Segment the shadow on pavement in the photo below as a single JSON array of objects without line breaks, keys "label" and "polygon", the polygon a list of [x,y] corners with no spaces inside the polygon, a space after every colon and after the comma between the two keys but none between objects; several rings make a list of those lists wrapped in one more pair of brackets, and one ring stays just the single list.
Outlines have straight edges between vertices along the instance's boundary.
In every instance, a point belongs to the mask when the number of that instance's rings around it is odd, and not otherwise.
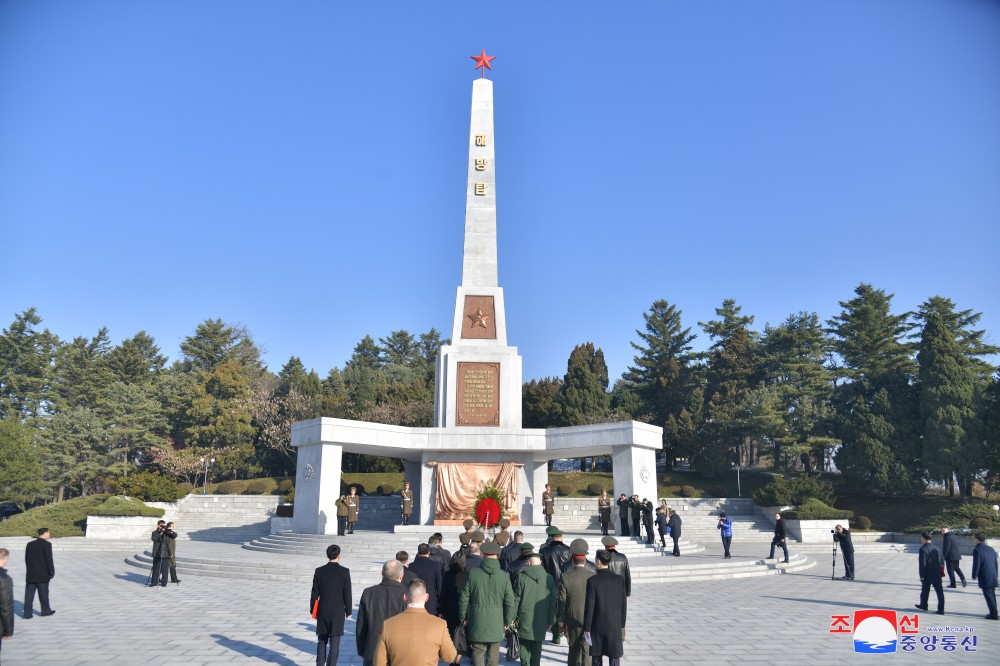
[{"label": "shadow on pavement", "polygon": [[316,648],[316,641],[294,637],[286,633],[280,632],[275,632],[275,636],[279,638],[281,642],[295,649],[297,649],[305,653],[315,652]]},{"label": "shadow on pavement", "polygon": [[113,575],[116,579],[140,584],[145,586],[149,578],[149,572],[143,573],[127,572],[125,573],[118,573]]},{"label": "shadow on pavement", "polygon": [[218,634],[211,634],[210,637],[216,641],[220,646],[239,653],[247,657],[270,663],[279,664],[283,666],[298,666],[296,662],[281,654],[273,650],[244,641],[232,639]]}]

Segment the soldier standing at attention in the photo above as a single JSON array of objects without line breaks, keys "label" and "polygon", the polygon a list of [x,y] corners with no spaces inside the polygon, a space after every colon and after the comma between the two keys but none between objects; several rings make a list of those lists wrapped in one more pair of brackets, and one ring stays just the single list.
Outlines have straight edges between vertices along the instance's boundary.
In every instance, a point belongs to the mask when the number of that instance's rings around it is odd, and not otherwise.
[{"label": "soldier standing at attention", "polygon": [[402,526],[408,525],[411,516],[413,512],[413,494],[410,488],[410,483],[406,481],[400,495],[401,502]]},{"label": "soldier standing at attention", "polygon": [[493,541],[503,549],[510,541],[510,534],[508,530],[510,524],[510,520],[506,518],[500,518],[499,523],[501,529],[494,537]]},{"label": "soldier standing at attention", "polygon": [[347,520],[348,534],[353,534],[359,516],[360,502],[360,497],[358,496],[356,487],[352,486],[348,494],[345,499],[347,510]]},{"label": "soldier standing at attention", "polygon": [[602,489],[602,496],[598,499],[599,519],[601,526],[601,531],[602,535],[608,535],[608,530],[611,519],[611,501],[607,494],[606,489]]},{"label": "soldier standing at attention", "polygon": [[555,493],[550,489],[550,484],[545,484],[545,490],[542,495],[543,507],[545,518],[545,522],[546,526],[551,526],[552,522],[552,517],[554,513],[554,507]]}]

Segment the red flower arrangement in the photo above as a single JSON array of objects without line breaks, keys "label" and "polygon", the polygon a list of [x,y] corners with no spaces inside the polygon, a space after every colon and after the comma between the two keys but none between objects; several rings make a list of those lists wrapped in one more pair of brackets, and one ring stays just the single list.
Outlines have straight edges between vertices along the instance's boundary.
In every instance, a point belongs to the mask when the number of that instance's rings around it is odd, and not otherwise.
[{"label": "red flower arrangement", "polygon": [[506,513],[503,507],[504,495],[500,489],[493,485],[493,478],[485,482],[481,482],[471,514],[481,528],[485,530],[493,529],[498,525],[500,520]]}]

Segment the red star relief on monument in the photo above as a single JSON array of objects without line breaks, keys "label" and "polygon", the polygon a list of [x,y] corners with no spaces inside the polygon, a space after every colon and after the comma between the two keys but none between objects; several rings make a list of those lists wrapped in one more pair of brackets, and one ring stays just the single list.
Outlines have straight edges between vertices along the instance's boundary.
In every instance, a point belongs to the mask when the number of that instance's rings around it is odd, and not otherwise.
[{"label": "red star relief on monument", "polygon": [[470,57],[477,62],[475,69],[482,69],[482,75],[484,79],[486,69],[492,70],[490,63],[497,56],[487,56],[484,49],[479,56],[474,55]]}]

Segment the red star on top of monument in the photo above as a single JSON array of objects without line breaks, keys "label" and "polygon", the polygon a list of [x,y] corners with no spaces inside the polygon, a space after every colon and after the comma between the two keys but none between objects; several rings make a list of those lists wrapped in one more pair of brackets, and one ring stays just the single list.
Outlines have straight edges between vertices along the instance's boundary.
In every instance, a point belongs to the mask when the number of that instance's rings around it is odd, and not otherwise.
[{"label": "red star on top of monument", "polygon": [[474,55],[470,57],[477,62],[475,69],[482,69],[482,75],[484,79],[486,69],[492,70],[490,63],[497,56],[487,56],[484,49],[479,56]]}]

